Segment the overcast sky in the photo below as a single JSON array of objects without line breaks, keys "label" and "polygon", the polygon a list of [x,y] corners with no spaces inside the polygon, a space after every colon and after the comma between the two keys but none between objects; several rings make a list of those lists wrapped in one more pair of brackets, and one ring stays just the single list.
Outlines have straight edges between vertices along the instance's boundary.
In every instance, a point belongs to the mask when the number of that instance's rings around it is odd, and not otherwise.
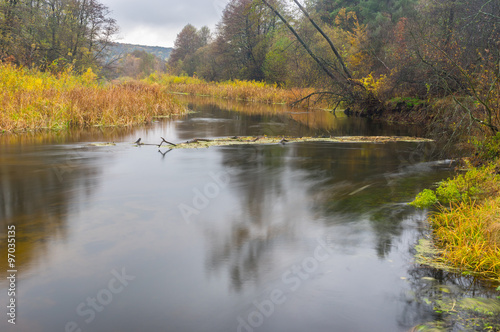
[{"label": "overcast sky", "polygon": [[220,19],[222,11],[230,0],[99,0],[112,11],[111,17],[117,20],[120,30],[117,41],[119,42],[153,46],[173,47],[176,36],[186,24],[190,23],[198,28],[207,25],[213,30],[216,24]]}]

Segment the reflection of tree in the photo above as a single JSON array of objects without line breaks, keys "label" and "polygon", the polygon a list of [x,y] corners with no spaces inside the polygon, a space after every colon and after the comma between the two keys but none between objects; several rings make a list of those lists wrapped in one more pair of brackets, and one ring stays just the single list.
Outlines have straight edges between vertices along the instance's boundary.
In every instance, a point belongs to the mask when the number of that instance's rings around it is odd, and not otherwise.
[{"label": "reflection of tree", "polygon": [[[238,192],[236,196],[241,200],[237,208],[231,209],[239,211],[234,217],[230,232],[210,230],[213,245],[208,262],[211,270],[228,270],[234,289],[241,290],[245,281],[258,279],[259,271],[265,260],[272,259],[268,254],[278,237],[293,237],[296,230],[293,220],[303,212],[305,216],[322,219],[328,228],[330,222],[352,224],[369,220],[375,238],[375,248],[380,258],[384,257],[391,251],[393,241],[403,233],[403,220],[414,213],[413,209],[403,203],[410,201],[418,191],[436,181],[440,175],[436,172],[414,172],[402,173],[398,165],[399,159],[394,153],[394,145],[301,143],[269,146],[241,146],[221,149],[223,166],[232,172],[231,182]],[[397,181],[393,176],[389,182],[383,175],[387,173],[398,173]]]},{"label": "reflection of tree", "polygon": [[259,269],[266,266],[263,262],[278,236],[293,233],[292,223],[287,224],[285,219],[287,212],[283,211],[275,212],[285,205],[289,195],[283,183],[285,150],[282,146],[262,147],[248,146],[250,147],[238,147],[222,150],[223,158],[223,165],[232,173],[231,182],[238,192],[237,196],[240,201],[237,215],[233,219],[233,223],[229,232],[212,232],[209,236],[218,238],[211,249],[207,265],[212,269],[227,268],[232,283],[232,287],[237,291],[241,290],[245,281],[259,279]]},{"label": "reflection of tree", "polygon": [[[345,220],[353,221],[368,217],[376,237],[376,248],[379,256],[384,257],[391,249],[392,240],[401,234],[402,229],[401,222],[414,211],[403,203],[412,200],[417,193],[437,180],[440,175],[435,172],[430,172],[433,168],[419,168],[419,172],[412,172],[408,170],[401,172],[400,167],[400,159],[406,156],[393,153],[396,147],[392,144],[381,145],[371,144],[338,144],[334,145],[316,144],[302,144],[296,146],[296,154],[302,157],[297,158],[293,166],[299,169],[308,171],[306,177],[316,183],[309,190],[314,197],[315,204],[314,209],[328,220],[338,220],[334,216],[343,215]],[[388,181],[387,174],[398,173],[397,182],[394,176]]]},{"label": "reflection of tree", "polygon": [[[58,239],[67,237],[66,215],[70,212],[73,203],[83,194],[89,194],[95,185],[99,171],[95,166],[92,160],[98,157],[89,149],[77,149],[62,145],[49,145],[49,143],[61,143],[66,140],[71,141],[75,136],[79,139],[91,138],[92,131],[88,131],[84,134],[77,132],[69,133],[59,136],[52,133],[48,134],[3,137],[0,159],[0,234],[5,238],[8,225],[16,225],[16,264],[27,266],[42,258],[51,239]],[[6,270],[6,260],[1,260],[0,267],[3,274]],[[6,244],[3,240],[0,244],[0,252],[6,253]]]},{"label": "reflection of tree", "polygon": [[315,136],[330,135],[334,136],[351,135],[383,135],[389,133],[397,135],[418,135],[418,128],[414,127],[395,126],[386,124],[370,122],[365,119],[357,118],[347,118],[340,113],[338,117],[330,112],[321,110],[309,111],[302,109],[290,108],[283,105],[271,105],[256,103],[241,102],[215,98],[201,97],[184,97],[190,104],[190,109],[203,111],[201,115],[206,121],[202,123],[195,123],[200,115],[196,113],[189,115],[189,121],[179,123],[177,127],[180,133],[181,139],[191,139],[194,131],[201,137],[258,135],[277,136],[283,135],[292,136]]}]

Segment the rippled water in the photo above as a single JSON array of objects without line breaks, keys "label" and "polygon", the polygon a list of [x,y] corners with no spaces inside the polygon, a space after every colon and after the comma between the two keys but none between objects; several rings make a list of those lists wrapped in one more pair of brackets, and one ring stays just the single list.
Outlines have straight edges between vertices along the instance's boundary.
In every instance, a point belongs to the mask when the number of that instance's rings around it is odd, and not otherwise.
[{"label": "rippled water", "polygon": [[[7,225],[17,225],[17,325],[12,327],[5,316],[0,318],[0,331],[193,331],[403,331],[433,318],[430,309],[415,299],[415,282],[419,267],[413,263],[412,248],[420,236],[425,215],[406,205],[419,191],[448,176],[450,171],[449,162],[436,162],[433,145],[412,143],[364,144],[302,143],[279,145],[242,146],[170,151],[150,145],[136,146],[131,143],[140,137],[144,143],[159,143],[161,135],[174,143],[198,137],[240,135],[392,135],[419,134],[415,129],[383,125],[365,120],[337,117],[325,112],[283,111],[282,107],[216,103],[208,100],[190,102],[194,112],[184,118],[160,122],[143,128],[0,137],[0,206],[1,234],[7,234]],[[7,261],[0,260],[0,303],[8,304]],[[92,142],[116,142],[114,146],[88,146]],[[3,242],[0,251],[7,251]]]}]

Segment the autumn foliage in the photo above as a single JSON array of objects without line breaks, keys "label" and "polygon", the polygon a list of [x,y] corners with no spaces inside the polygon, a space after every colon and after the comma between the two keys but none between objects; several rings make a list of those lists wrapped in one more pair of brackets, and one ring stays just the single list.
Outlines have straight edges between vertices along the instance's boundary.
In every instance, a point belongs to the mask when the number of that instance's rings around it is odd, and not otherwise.
[{"label": "autumn foliage", "polygon": [[[329,92],[332,108],[340,100],[345,107],[352,103],[382,108],[392,108],[396,99],[411,98],[421,100],[422,104],[431,105],[442,99],[450,101],[429,117],[446,125],[458,123],[469,129],[474,127],[495,133],[500,125],[499,119],[500,3],[489,0],[475,0],[467,2],[414,0],[387,2],[374,1],[320,0],[309,2],[304,11],[298,10],[300,2],[294,1],[297,6],[282,1],[258,0],[231,0],[227,6],[215,33],[206,45],[195,47],[191,53],[196,55],[176,58],[176,74],[196,75],[209,81],[256,80],[287,87],[306,87]],[[201,32],[188,25],[178,37],[179,44],[188,49],[189,37]],[[342,59],[353,78],[346,84],[339,84],[345,79],[338,59]],[[341,57],[334,56],[329,44],[319,29],[331,39]],[[292,27],[309,48],[305,49],[286,24]],[[318,24],[319,28],[310,24],[311,19]],[[434,112],[432,107],[427,107],[427,111]],[[279,12],[287,22],[278,17]]]}]

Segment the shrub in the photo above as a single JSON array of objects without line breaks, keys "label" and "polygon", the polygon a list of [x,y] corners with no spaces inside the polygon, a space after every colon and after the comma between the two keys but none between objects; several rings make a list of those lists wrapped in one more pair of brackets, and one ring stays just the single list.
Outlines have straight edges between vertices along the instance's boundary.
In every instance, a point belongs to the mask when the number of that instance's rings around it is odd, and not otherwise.
[{"label": "shrub", "polygon": [[441,182],[438,188],[434,191],[427,189],[420,193],[410,205],[420,208],[427,208],[438,203],[442,205],[448,205],[452,203],[456,203],[465,202],[470,200],[480,202],[489,197],[498,195],[500,190],[500,175],[496,174],[496,164],[489,164],[491,165],[480,167],[470,167],[468,171],[464,174],[460,174],[453,179],[449,178],[445,181]]},{"label": "shrub", "polygon": [[413,206],[422,209],[426,208],[429,208],[433,206],[438,203],[438,200],[433,190],[428,189],[424,189],[421,193],[418,194],[414,201],[409,204]]}]

